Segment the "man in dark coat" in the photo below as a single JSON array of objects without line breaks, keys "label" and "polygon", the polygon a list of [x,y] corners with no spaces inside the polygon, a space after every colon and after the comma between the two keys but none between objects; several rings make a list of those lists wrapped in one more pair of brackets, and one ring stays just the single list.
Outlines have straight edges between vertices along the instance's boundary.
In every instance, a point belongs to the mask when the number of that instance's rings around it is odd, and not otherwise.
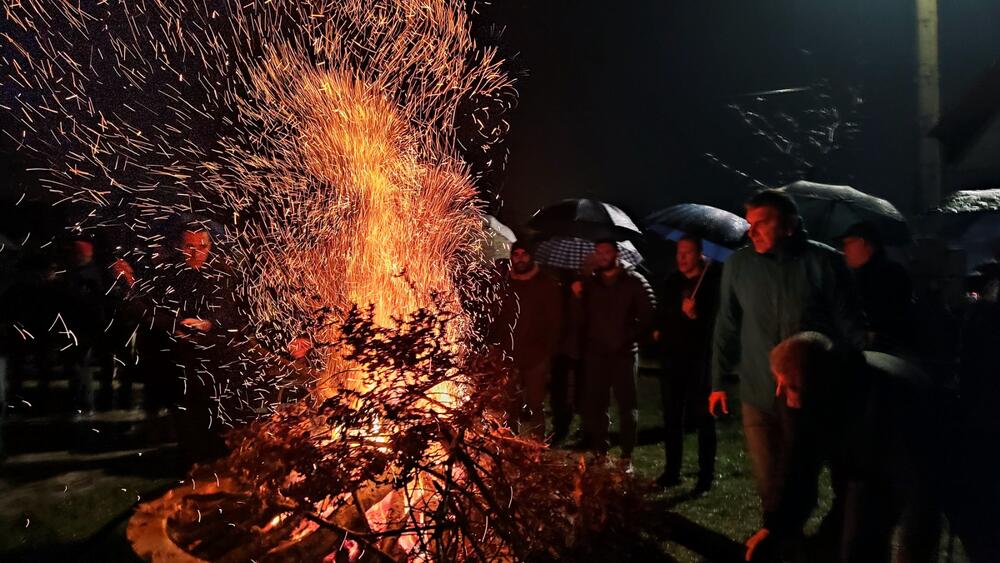
[{"label": "man in dark coat", "polygon": [[491,337],[492,344],[511,357],[514,366],[508,399],[511,403],[509,418],[512,429],[525,431],[539,438],[545,436],[545,421],[543,407],[552,361],[561,332],[562,300],[560,287],[554,279],[540,269],[532,256],[530,246],[518,240],[511,247],[510,270],[502,284],[500,309]]},{"label": "man in dark coat", "polygon": [[596,268],[594,274],[583,281],[574,283],[574,294],[582,300],[584,329],[583,334],[584,365],[587,396],[584,419],[586,438],[601,457],[605,456],[610,448],[609,437],[610,418],[608,412],[612,389],[616,398],[621,426],[621,445],[624,467],[627,472],[633,471],[631,457],[637,440],[638,412],[637,392],[638,344],[647,337],[652,327],[655,304],[652,288],[642,275],[631,269],[625,269],[618,263],[618,245],[613,241],[602,241],[595,245],[594,261]]},{"label": "man in dark coat", "polygon": [[175,242],[177,251],[167,256],[149,272],[149,278],[135,281],[144,298],[150,320],[145,322],[139,366],[146,374],[144,398],[146,411],[155,412],[164,407],[171,409],[179,439],[196,461],[218,456],[225,452],[219,433],[224,427],[237,424],[252,411],[243,385],[247,363],[241,355],[249,337],[234,302],[234,293],[230,273],[220,258],[211,254],[212,242],[209,229],[196,224],[183,227]]},{"label": "man in dark coat", "polygon": [[724,376],[739,374],[744,433],[754,475],[765,516],[776,509],[781,496],[785,458],[791,439],[789,417],[784,403],[776,400],[768,355],[781,340],[802,331],[813,330],[830,336],[837,346],[861,350],[865,340],[865,324],[861,307],[854,294],[849,273],[840,254],[830,247],[806,239],[794,200],[779,190],[763,190],[746,201],[751,245],[737,251],[728,258],[722,276],[719,311],[714,332],[712,392],[709,398],[709,410],[714,414],[717,407],[728,413],[727,396],[722,386]]},{"label": "man in dark coat", "polygon": [[770,355],[778,397],[787,407],[792,424],[783,493],[775,509],[766,514],[762,528],[747,541],[747,560],[763,559],[762,554],[775,548],[794,560],[811,561],[831,553],[810,553],[800,541],[804,525],[816,505],[818,479],[824,463],[832,457],[844,458],[847,494],[840,560],[852,563],[888,563],[891,557],[891,541],[896,524],[901,525],[899,556],[901,561],[928,563],[937,559],[937,542],[940,534],[937,504],[937,462],[941,433],[930,391],[930,379],[913,365],[897,357],[879,352],[836,351],[830,338],[815,332],[802,332],[782,341]]},{"label": "man in dark coat", "polygon": [[700,239],[686,236],[678,240],[676,252],[677,270],[666,279],[659,303],[659,322],[654,334],[662,353],[663,371],[661,382],[665,435],[666,464],[664,472],[657,482],[662,487],[680,484],[684,429],[693,426],[698,431],[698,456],[699,470],[696,491],[708,491],[713,480],[716,445],[715,421],[707,409],[707,400],[711,387],[709,371],[712,333],[717,311],[721,268],[705,260]]},{"label": "man in dark coat", "polygon": [[988,262],[977,267],[979,277],[976,289],[978,299],[969,307],[962,332],[959,378],[960,406],[961,410],[959,433],[954,450],[951,475],[953,482],[949,496],[949,521],[962,542],[969,560],[975,563],[1000,561],[1000,536],[997,532],[997,524],[1000,520],[1000,453],[995,446],[1000,440],[1000,411],[995,404],[1000,391],[1000,284],[1000,263]]},{"label": "man in dark coat", "polygon": [[104,297],[107,287],[101,271],[94,260],[94,244],[89,240],[82,238],[72,241],[66,270],[58,283],[63,319],[75,337],[74,345],[63,351],[63,364],[73,392],[73,408],[83,413],[91,413],[94,408],[93,381],[91,371],[95,348],[103,334],[106,324]]},{"label": "man in dark coat", "polygon": [[911,350],[913,343],[913,290],[910,276],[904,267],[888,258],[877,229],[869,223],[863,222],[853,226],[840,237],[845,262],[852,272],[868,323],[868,349],[900,353]]}]

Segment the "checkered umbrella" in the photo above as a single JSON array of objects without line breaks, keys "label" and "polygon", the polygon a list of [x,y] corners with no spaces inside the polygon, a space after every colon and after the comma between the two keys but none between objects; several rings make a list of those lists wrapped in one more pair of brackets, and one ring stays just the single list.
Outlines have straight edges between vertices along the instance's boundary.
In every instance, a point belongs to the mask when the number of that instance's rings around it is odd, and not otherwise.
[{"label": "checkered umbrella", "polygon": [[[595,242],[586,239],[571,237],[557,237],[538,243],[534,253],[534,260],[540,264],[551,267],[576,270],[580,269],[588,256],[594,252]],[[619,249],[619,262],[625,267],[635,267],[642,262],[643,258],[633,244],[629,241],[617,242]]]}]

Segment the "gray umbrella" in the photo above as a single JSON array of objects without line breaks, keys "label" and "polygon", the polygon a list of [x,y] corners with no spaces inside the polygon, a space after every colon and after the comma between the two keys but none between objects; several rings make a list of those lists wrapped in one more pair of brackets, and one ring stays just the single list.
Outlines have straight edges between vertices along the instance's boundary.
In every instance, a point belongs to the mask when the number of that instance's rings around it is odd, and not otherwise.
[{"label": "gray umbrella", "polygon": [[935,234],[943,238],[969,245],[991,243],[1000,238],[1000,189],[991,189],[987,190],[968,190],[956,192],[946,198],[940,207],[929,214],[928,219],[930,230]]},{"label": "gray umbrella", "polygon": [[912,242],[912,236],[906,219],[891,203],[848,186],[821,184],[803,181],[798,181],[781,188],[793,198],[797,204],[805,227],[812,238],[832,244],[851,227],[858,223],[866,222],[874,226],[882,237],[884,243],[888,245],[904,245]]}]

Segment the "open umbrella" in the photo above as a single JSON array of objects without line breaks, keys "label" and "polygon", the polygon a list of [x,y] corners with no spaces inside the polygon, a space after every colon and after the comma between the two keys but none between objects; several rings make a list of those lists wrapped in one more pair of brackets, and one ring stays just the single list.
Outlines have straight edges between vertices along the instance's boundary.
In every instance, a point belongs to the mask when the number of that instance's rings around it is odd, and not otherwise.
[{"label": "open umbrella", "polygon": [[512,244],[516,242],[517,238],[513,231],[508,227],[491,215],[486,214],[482,216],[484,237],[482,241],[482,245],[484,256],[489,260],[505,259],[510,257],[510,249]]},{"label": "open umbrella", "polygon": [[1000,189],[968,190],[955,192],[946,198],[940,207],[930,213],[928,217],[931,228],[935,234],[943,238],[969,245],[991,243],[1000,238]]},{"label": "open umbrella", "polygon": [[545,236],[572,237],[594,240],[608,239],[621,241],[641,237],[641,231],[626,213],[613,205],[594,199],[567,199],[536,211],[527,224]]},{"label": "open umbrella", "polygon": [[644,224],[648,231],[669,240],[677,241],[686,234],[702,239],[703,253],[714,260],[723,261],[738,247],[744,243],[749,224],[741,217],[730,212],[707,205],[686,203],[668,207],[652,214],[645,219]]},{"label": "open umbrella", "polygon": [[805,226],[811,237],[824,242],[833,243],[852,226],[858,223],[865,222],[872,224],[882,236],[884,243],[891,246],[908,244],[913,240],[906,220],[898,210],[889,202],[847,186],[821,184],[803,181],[798,181],[781,188],[796,201]]},{"label": "open umbrella", "polygon": [[[549,267],[576,270],[580,270],[587,257],[594,253],[595,243],[589,240],[576,237],[556,237],[540,242],[537,246],[534,253],[535,262]],[[619,252],[619,262],[626,267],[635,267],[642,262],[643,258],[633,244],[628,241],[618,242]]]}]

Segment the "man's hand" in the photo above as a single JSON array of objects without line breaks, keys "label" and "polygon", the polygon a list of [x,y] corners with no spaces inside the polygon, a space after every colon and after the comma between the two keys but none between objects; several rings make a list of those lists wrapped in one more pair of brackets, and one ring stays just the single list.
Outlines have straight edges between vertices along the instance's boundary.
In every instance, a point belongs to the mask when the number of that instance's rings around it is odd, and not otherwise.
[{"label": "man's hand", "polygon": [[752,561],[755,552],[758,548],[770,535],[770,531],[766,528],[762,528],[752,536],[745,542],[747,549],[745,556],[745,561]]},{"label": "man's hand", "polygon": [[694,320],[698,318],[696,307],[696,303],[694,298],[687,298],[683,299],[681,308],[683,313],[690,319]]},{"label": "man's hand", "polygon": [[296,360],[303,358],[312,348],[312,343],[308,338],[300,337],[292,340],[288,345],[288,352],[291,357]]},{"label": "man's hand", "polygon": [[710,413],[713,417],[717,417],[716,410],[716,406],[721,403],[721,409],[723,414],[729,414],[727,400],[727,395],[725,391],[714,391],[710,393],[708,400],[708,408]]},{"label": "man's hand", "polygon": [[658,330],[653,330],[651,336],[653,342],[658,342],[661,340],[662,336],[661,332]]},{"label": "man's hand", "polygon": [[211,321],[202,319],[192,318],[186,318],[181,321],[181,326],[202,332],[207,332],[212,329],[213,325]]},{"label": "man's hand", "polygon": [[582,298],[584,290],[583,281],[577,280],[572,282],[570,287],[573,295],[576,298]]},{"label": "man's hand", "polygon": [[128,262],[123,259],[118,259],[112,264],[110,268],[117,278],[122,276],[130,286],[134,285],[135,279],[134,270]]}]

